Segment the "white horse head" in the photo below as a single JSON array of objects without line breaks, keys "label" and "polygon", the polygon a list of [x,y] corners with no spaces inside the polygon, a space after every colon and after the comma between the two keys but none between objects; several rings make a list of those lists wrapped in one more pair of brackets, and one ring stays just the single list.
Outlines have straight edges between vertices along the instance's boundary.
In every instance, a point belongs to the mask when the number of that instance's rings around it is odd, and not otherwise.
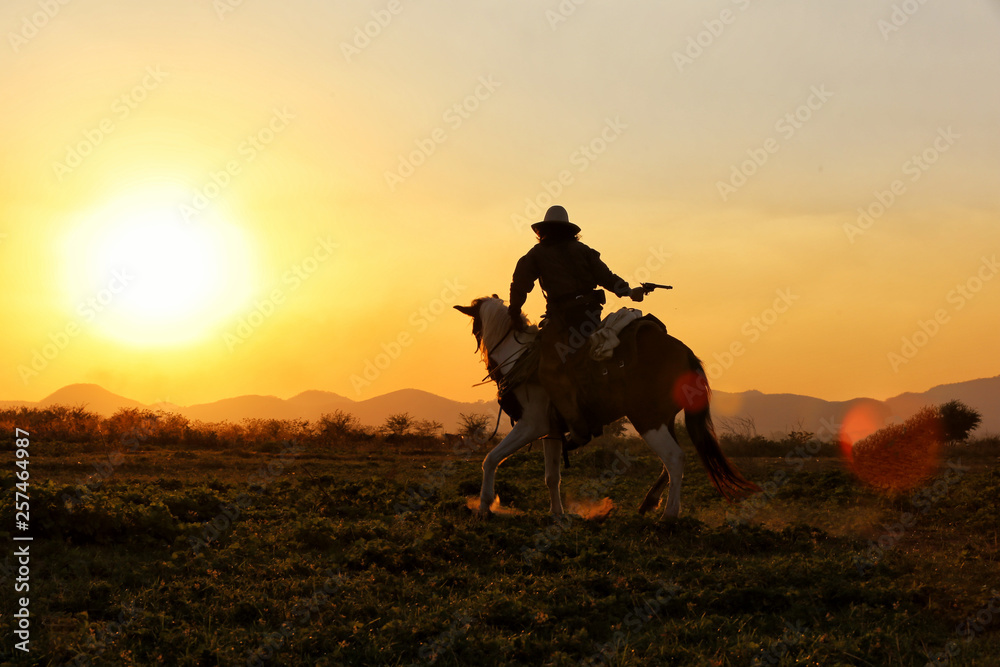
[{"label": "white horse head", "polygon": [[507,373],[530,342],[534,342],[539,330],[522,314],[524,331],[514,331],[505,301],[494,294],[493,296],[476,299],[469,307],[455,305],[455,309],[473,318],[473,331],[484,360],[492,374],[496,372]]}]

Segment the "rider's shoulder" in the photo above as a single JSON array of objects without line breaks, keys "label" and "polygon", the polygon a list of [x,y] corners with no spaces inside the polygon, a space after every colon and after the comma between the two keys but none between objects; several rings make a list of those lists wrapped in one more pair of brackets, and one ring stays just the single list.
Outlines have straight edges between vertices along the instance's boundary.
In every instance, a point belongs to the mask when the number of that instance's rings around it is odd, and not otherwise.
[{"label": "rider's shoulder", "polygon": [[575,246],[578,251],[594,255],[599,257],[600,253],[595,249],[578,240],[574,240],[573,242]]}]

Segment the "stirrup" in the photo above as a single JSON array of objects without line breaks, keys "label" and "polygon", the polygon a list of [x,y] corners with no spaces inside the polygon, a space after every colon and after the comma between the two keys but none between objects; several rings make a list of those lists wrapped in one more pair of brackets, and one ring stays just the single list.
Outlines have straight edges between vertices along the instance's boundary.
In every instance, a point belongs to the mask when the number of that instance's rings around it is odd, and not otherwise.
[{"label": "stirrup", "polygon": [[570,468],[569,456],[569,452],[583,447],[591,442],[594,438],[589,438],[584,441],[573,439],[571,436],[572,431],[563,434],[562,441],[563,444],[562,449],[564,465],[566,468]]}]

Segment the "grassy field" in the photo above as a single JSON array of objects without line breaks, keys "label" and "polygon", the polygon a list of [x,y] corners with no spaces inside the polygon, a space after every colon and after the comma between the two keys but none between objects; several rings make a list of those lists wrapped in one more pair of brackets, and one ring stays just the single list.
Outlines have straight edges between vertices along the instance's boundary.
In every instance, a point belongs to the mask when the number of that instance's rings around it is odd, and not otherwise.
[{"label": "grassy field", "polygon": [[[484,522],[471,516],[467,500],[479,494],[481,452],[424,451],[374,442],[348,449],[275,443],[254,451],[191,449],[164,444],[111,451],[96,443],[33,442],[31,452],[31,653],[13,651],[13,546],[3,554],[3,664],[74,665],[927,665],[1000,665],[1000,464],[996,456],[947,451],[951,460],[909,495],[888,497],[860,486],[836,459],[735,458],[733,462],[767,491],[742,505],[729,505],[716,494],[689,448],[680,521],[665,525],[634,510],[659,470],[642,441],[606,440],[578,452],[564,475],[563,492],[581,514],[557,520],[549,516],[540,450],[522,451],[500,467],[497,486],[505,511]],[[13,545],[14,503],[4,500],[0,538]],[[13,497],[15,467],[8,449],[2,478],[5,499]]]}]

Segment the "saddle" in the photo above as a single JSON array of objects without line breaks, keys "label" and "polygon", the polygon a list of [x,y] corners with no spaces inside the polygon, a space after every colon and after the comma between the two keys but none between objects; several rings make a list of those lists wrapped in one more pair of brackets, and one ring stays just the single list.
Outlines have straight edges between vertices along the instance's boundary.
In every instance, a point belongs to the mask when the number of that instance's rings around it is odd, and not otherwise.
[{"label": "saddle", "polygon": [[[624,411],[624,398],[627,373],[638,360],[637,334],[646,327],[655,327],[666,333],[666,326],[655,316],[633,309],[623,308],[603,318],[601,327],[589,337],[590,353],[577,367],[574,380],[583,395],[580,404],[581,412],[587,416],[592,436],[601,435],[604,427]],[[529,345],[505,376],[498,393],[499,406],[509,416],[512,425],[523,416],[523,408],[513,392],[522,383],[537,378],[541,349],[537,342]],[[564,442],[563,452],[565,464],[569,467],[568,452],[579,447]],[[561,417],[554,413],[553,424],[563,423]],[[560,433],[560,427],[556,426],[553,430]]]},{"label": "saddle", "polygon": [[627,322],[614,336],[618,343],[610,348],[607,334],[602,334],[603,328],[594,334],[590,357],[580,368],[580,376],[577,380],[582,389],[579,402],[581,411],[586,417],[593,437],[601,435],[605,426],[624,414],[627,378],[638,361],[638,334],[643,330],[651,327],[667,333],[666,327],[656,316],[639,314],[635,317],[629,318]]}]

